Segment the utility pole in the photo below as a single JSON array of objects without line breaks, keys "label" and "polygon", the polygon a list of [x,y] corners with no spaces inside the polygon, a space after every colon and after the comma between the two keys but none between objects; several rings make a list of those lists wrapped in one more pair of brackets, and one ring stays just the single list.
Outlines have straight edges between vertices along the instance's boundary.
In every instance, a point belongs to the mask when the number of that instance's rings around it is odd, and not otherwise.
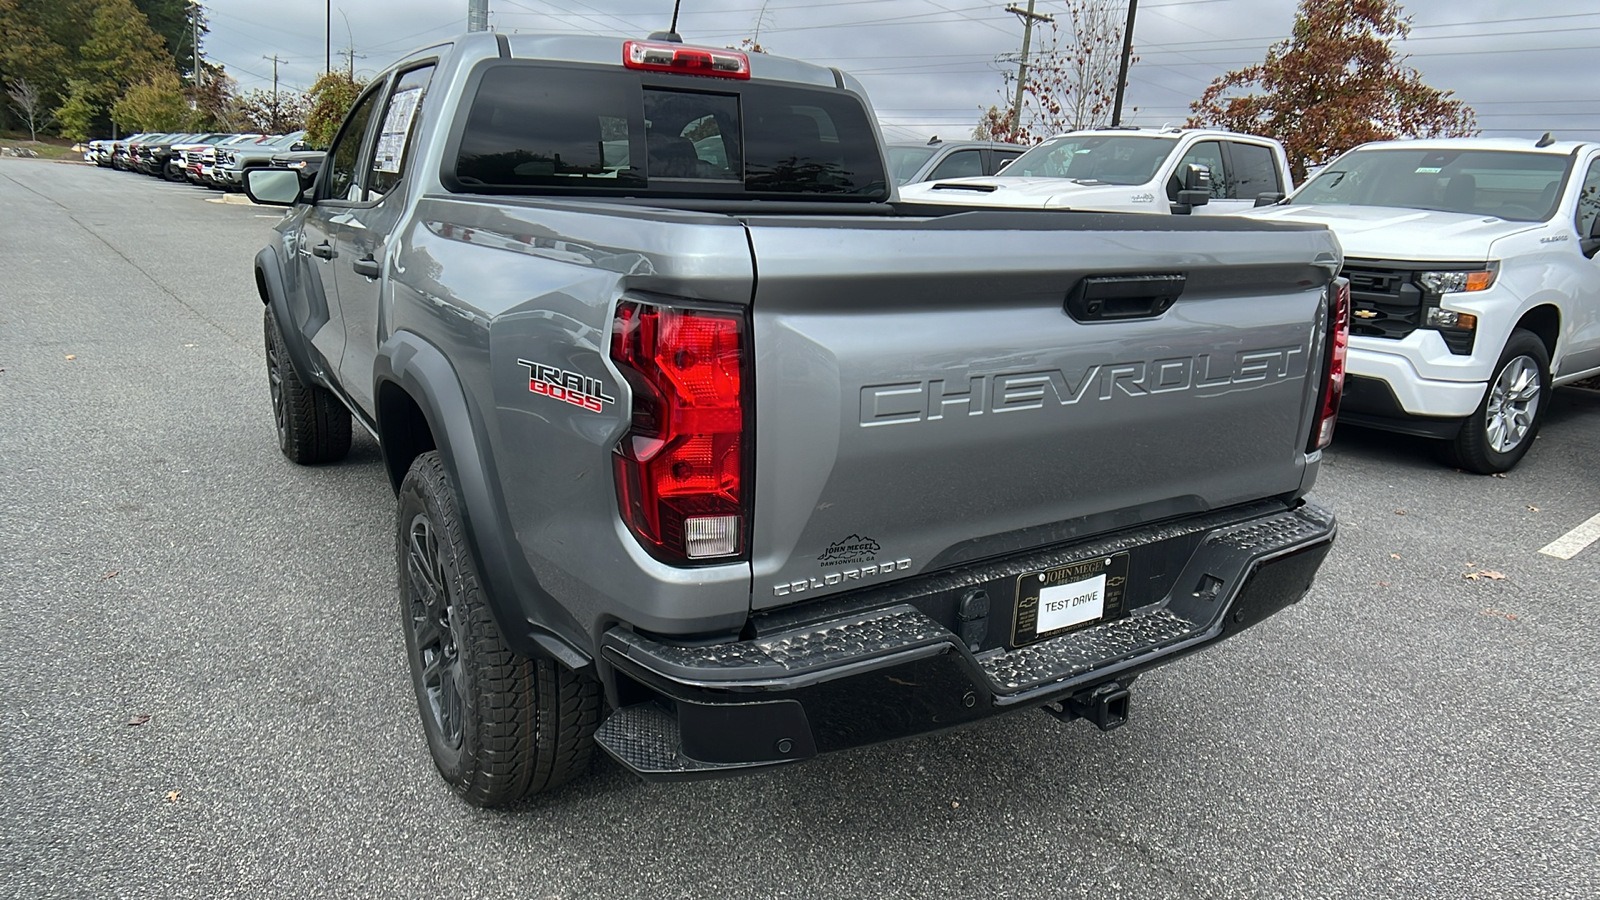
[{"label": "utility pole", "polygon": [[[278,70],[279,58],[277,54],[273,54],[270,58],[273,62],[273,85],[271,115],[271,129],[272,133],[278,133],[280,120],[279,111],[279,83]],[[269,58],[263,55],[263,59]]]},{"label": "utility pole", "polygon": [[1018,81],[1012,111],[1010,137],[1015,138],[1020,129],[1020,118],[1023,96],[1027,78],[1028,60],[1031,37],[1031,31],[1035,21],[1053,22],[1053,16],[1034,13],[1035,0],[1028,0],[1027,10],[1023,10],[1013,5],[1005,7],[1006,11],[1017,15],[1024,21],[1024,34],[1019,63]]},{"label": "utility pole", "polygon": [[325,74],[331,74],[331,0],[325,0]]},{"label": "utility pole", "polygon": [[350,48],[345,50],[340,51],[339,55],[347,58],[348,64],[348,77],[353,83],[354,79],[354,59],[359,58],[365,59],[368,55],[355,53],[352,44]]},{"label": "utility pole", "polygon": [[339,55],[348,57],[348,70],[350,81],[354,83],[354,60],[358,57],[365,59],[366,54],[357,54],[354,50],[353,33],[350,28],[347,15],[341,8],[341,14],[344,18],[347,29],[347,36],[349,39],[349,50],[341,51]]},{"label": "utility pole", "polygon": [[192,30],[191,36],[193,75],[194,84],[197,88],[204,87],[204,77],[200,54],[199,35],[200,3],[196,0],[190,6],[190,14]]},{"label": "utility pole", "polygon": [[468,19],[467,30],[471,32],[488,31],[488,0],[468,0]]},{"label": "utility pole", "polygon": [[1115,96],[1111,125],[1115,127],[1121,124],[1121,116],[1123,104],[1124,92],[1129,67],[1137,4],[1137,0],[1129,0],[1128,16],[1125,28],[1124,39]]}]

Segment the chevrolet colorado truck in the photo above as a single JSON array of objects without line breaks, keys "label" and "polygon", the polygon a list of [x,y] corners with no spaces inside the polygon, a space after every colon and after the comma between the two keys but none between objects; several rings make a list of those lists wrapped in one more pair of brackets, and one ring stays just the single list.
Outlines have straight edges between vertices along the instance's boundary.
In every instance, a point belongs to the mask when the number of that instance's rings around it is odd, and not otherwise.
[{"label": "chevrolet colorado truck", "polygon": [[1164,128],[1155,131],[1128,126],[1065,133],[1045,140],[1005,166],[998,174],[982,177],[942,178],[900,188],[901,201],[972,206],[1166,214],[1226,214],[1281,200],[1293,187],[1285,152],[1277,140],[1216,130]]},{"label": "chevrolet colorado truck", "polygon": [[1348,422],[1436,439],[1448,463],[1480,474],[1501,473],[1516,465],[1533,444],[1553,387],[1600,375],[1600,144],[1556,141],[1545,139],[1466,138],[1395,141],[1364,144],[1333,161],[1284,204],[1249,212],[1250,218],[1325,224],[1337,234],[1347,254],[1344,272],[1354,292],[1345,414]]},{"label": "chevrolet colorado truck", "polygon": [[310,189],[289,169],[254,169],[244,176],[252,199],[290,208],[255,263],[278,444],[291,461],[326,464],[347,453],[354,421],[375,435],[394,491],[398,605],[423,732],[437,769],[466,802],[488,806],[554,787],[586,770],[595,745],[647,779],[698,778],[786,765],[827,752],[932,732],[1032,706],[1111,729],[1125,720],[1134,676],[1248,628],[1303,596],[1336,534],[1333,515],[1307,499],[1337,415],[1347,323],[1338,244],[1323,226],[1278,226],[1229,217],[1172,219],[899,205],[862,85],[841,71],[774,56],[683,45],[670,34],[647,40],[507,33],[470,35],[405,56],[359,95]]}]

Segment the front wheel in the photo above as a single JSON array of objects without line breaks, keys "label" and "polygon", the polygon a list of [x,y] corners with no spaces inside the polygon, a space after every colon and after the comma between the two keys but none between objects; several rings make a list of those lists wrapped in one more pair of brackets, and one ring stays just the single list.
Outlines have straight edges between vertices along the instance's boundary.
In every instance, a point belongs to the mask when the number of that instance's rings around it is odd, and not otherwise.
[{"label": "front wheel", "polygon": [[346,457],[352,442],[352,419],[350,413],[331,392],[321,386],[302,382],[292,363],[285,341],[271,307],[267,306],[264,313],[264,337],[270,393],[278,441],[281,452],[292,461],[304,465],[334,462]]},{"label": "front wheel", "polygon": [[553,789],[588,770],[603,699],[597,682],[556,662],[519,657],[508,646],[492,612],[468,547],[454,492],[437,450],[416,458],[400,486],[397,519],[398,590],[407,654],[425,737],[437,769],[457,794],[473,806],[498,807],[530,794]]},{"label": "front wheel", "polygon": [[1514,467],[1527,452],[1535,439],[1551,394],[1549,353],[1542,340],[1530,331],[1518,328],[1511,335],[1502,353],[1483,400],[1476,411],[1466,420],[1450,448],[1455,463],[1464,469],[1481,474],[1503,473]]}]

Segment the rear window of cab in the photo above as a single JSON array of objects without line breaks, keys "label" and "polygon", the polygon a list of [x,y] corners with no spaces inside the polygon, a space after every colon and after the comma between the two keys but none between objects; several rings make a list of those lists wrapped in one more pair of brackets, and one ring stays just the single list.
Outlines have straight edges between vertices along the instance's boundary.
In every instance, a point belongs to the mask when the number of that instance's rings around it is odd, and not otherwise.
[{"label": "rear window of cab", "polygon": [[457,192],[705,197],[759,197],[883,201],[889,190],[868,114],[860,99],[843,91],[792,85],[577,66],[511,62],[492,63],[479,71],[454,152],[448,155],[442,176],[446,187]]}]

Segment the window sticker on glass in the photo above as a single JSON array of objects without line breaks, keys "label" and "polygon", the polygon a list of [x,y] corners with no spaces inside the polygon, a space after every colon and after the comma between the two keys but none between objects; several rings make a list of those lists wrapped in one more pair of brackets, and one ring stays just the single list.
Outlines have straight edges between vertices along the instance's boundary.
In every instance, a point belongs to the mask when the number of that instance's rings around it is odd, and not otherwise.
[{"label": "window sticker on glass", "polygon": [[396,92],[391,99],[378,141],[374,162],[374,171],[395,174],[401,171],[406,140],[422,91],[422,87],[413,87]]},{"label": "window sticker on glass", "polygon": [[1437,174],[1441,171],[1442,167],[1438,166],[1427,166],[1416,168],[1414,174]]}]

